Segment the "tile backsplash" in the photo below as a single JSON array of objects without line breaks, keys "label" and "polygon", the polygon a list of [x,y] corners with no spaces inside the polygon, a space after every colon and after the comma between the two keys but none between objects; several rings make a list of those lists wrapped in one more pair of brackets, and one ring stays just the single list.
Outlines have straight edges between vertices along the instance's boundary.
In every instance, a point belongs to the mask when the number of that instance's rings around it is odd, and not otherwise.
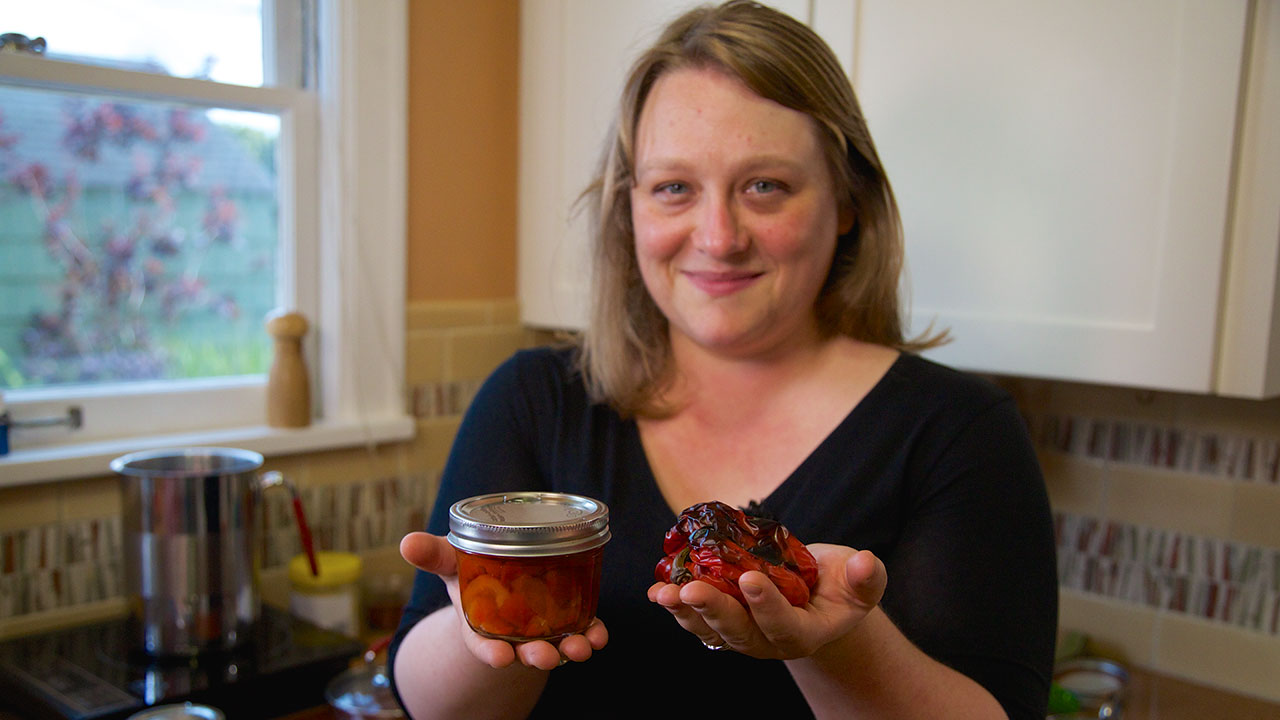
[{"label": "tile backsplash", "polygon": [[66,524],[47,524],[13,531],[0,531],[0,618],[53,610],[120,596],[122,580],[121,528],[119,515],[78,521]]},{"label": "tile backsplash", "polygon": [[1280,483],[1280,399],[1263,401],[1190,395],[1027,379],[997,378],[1018,398],[1037,446],[1054,515],[1062,604],[1061,627],[1087,633],[1101,654],[1191,681],[1280,702]]},{"label": "tile backsplash", "polygon": [[1280,549],[1255,546],[1159,528],[1144,527],[1079,515],[1059,514],[1055,516],[1059,578],[1062,587],[1223,623],[1261,633],[1277,635],[1280,622]]},{"label": "tile backsplash", "polygon": [[[1280,628],[1280,549],[1165,527],[1154,527],[1084,514],[1060,512],[1055,515],[1060,583],[1063,587],[1225,623],[1275,636]],[[1170,471],[1166,478],[1209,484],[1212,480],[1280,487],[1280,436],[1197,429],[1127,419],[1048,415],[1039,419],[1038,441],[1043,449],[1070,457],[1121,466]]]},{"label": "tile backsplash", "polygon": [[1252,436],[1214,430],[1197,430],[1142,421],[1107,418],[1049,416],[1041,419],[1040,442],[1043,447],[1066,454],[1118,463],[1181,471],[1199,475],[1275,485],[1280,482],[1280,436]]}]

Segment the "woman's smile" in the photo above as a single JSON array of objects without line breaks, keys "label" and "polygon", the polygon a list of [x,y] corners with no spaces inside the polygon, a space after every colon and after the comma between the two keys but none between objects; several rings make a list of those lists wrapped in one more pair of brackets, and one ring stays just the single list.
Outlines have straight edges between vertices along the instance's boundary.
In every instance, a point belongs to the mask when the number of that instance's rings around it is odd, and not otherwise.
[{"label": "woman's smile", "polygon": [[758,280],[764,274],[759,272],[725,271],[704,271],[686,270],[681,273],[696,287],[711,297],[720,297],[734,294],[750,286]]}]

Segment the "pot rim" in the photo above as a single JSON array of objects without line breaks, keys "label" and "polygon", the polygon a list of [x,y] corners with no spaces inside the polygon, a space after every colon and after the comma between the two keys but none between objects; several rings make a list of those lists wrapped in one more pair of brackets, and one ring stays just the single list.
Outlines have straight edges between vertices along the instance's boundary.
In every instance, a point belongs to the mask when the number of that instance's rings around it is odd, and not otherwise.
[{"label": "pot rim", "polygon": [[[183,448],[163,448],[134,452],[113,459],[110,463],[111,470],[121,475],[146,478],[161,478],[218,475],[235,475],[253,472],[262,467],[265,458],[259,453],[243,449],[224,447],[187,447]],[[147,467],[148,463],[159,460],[193,459],[192,458],[231,460],[226,468],[198,467]]]}]

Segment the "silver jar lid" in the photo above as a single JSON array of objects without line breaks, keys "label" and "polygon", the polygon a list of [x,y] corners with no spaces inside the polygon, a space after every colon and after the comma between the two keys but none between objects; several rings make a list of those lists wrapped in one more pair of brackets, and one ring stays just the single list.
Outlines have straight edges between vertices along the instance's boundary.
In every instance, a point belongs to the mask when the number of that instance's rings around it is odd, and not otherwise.
[{"label": "silver jar lid", "polygon": [[608,508],[603,502],[582,496],[548,492],[510,492],[477,496],[456,502],[450,509],[450,529],[448,540],[455,547],[464,551],[498,556],[529,557],[572,554],[598,548],[611,538],[608,522]]}]

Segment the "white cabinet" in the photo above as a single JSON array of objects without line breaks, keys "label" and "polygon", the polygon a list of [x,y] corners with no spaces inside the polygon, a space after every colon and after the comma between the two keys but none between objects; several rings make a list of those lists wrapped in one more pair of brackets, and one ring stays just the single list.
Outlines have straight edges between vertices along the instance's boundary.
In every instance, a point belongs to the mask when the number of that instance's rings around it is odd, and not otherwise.
[{"label": "white cabinet", "polygon": [[1243,86],[1234,206],[1231,221],[1229,261],[1226,268],[1216,388],[1220,393],[1255,397],[1280,395],[1280,0],[1266,0],[1258,4],[1250,35],[1251,51]]},{"label": "white cabinet", "polygon": [[[582,328],[586,325],[589,275],[587,240],[587,211],[574,204],[591,179],[613,115],[626,71],[639,53],[654,41],[663,26],[688,8],[702,3],[697,0],[522,0],[521,8],[520,126],[518,228],[518,288],[523,322],[543,328]],[[823,36],[848,66],[853,40],[854,6],[844,0],[772,0],[767,3],[811,24],[817,22],[836,31]]]},{"label": "white cabinet", "polygon": [[[939,361],[977,371],[1254,397],[1280,394],[1280,283],[1280,0],[1079,0],[1067,3],[1027,3],[1020,0],[797,0],[778,4],[818,29],[849,70],[904,214],[908,264],[904,287],[914,332],[932,323],[951,329],[955,342],[929,353]],[[532,326],[583,328],[587,314],[586,211],[572,216],[574,201],[590,179],[626,67],[637,52],[690,0],[527,0],[522,4],[519,283],[523,320]]]},{"label": "white cabinet", "polygon": [[952,329],[954,342],[929,354],[941,361],[972,370],[1144,387],[1260,396],[1280,393],[1276,295],[1280,160],[1277,156],[1277,2],[1259,2],[1252,23],[1246,2],[1148,0],[1027,3],[1014,0],[862,0],[854,52],[854,82],[902,210],[908,255],[908,286],[914,332],[932,323]]}]

